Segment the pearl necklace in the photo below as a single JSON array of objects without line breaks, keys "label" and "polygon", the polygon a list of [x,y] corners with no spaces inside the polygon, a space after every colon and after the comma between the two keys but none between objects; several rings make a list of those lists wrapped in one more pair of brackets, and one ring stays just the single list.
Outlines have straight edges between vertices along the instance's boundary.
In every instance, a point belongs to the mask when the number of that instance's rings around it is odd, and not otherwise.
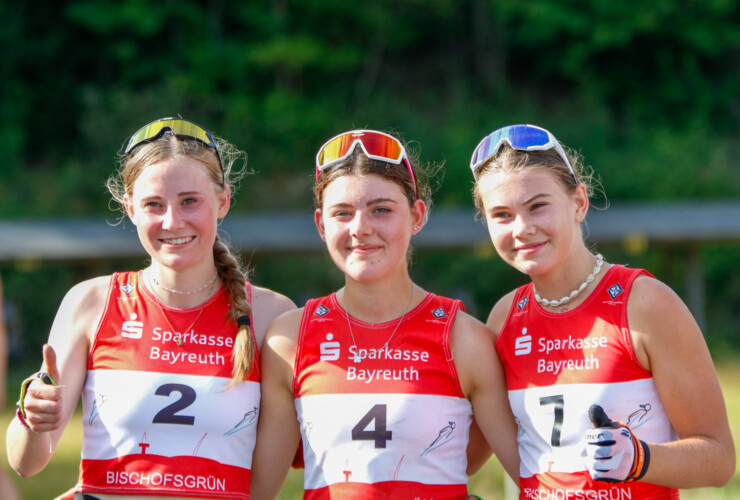
[{"label": "pearl necklace", "polygon": [[194,290],[184,291],[169,288],[161,285],[154,275],[150,269],[149,273],[149,278],[154,285],[163,290],[173,293],[181,295],[189,295],[197,293],[207,288],[214,283],[218,276],[217,270],[215,270],[213,276],[207,283],[200,287]]},{"label": "pearl necklace", "polygon": [[[404,312],[392,333],[383,345],[382,350],[387,349],[390,342],[395,335],[409,310],[414,294],[414,286],[412,282],[411,293],[407,304],[404,310]],[[355,354],[353,358],[353,363],[360,363],[362,359],[360,356],[359,349],[357,346],[349,317],[349,313],[345,296],[344,305],[345,316],[355,350]]]},{"label": "pearl necklace", "polygon": [[596,275],[598,275],[601,270],[603,263],[603,255],[599,253],[596,256],[596,264],[592,272],[580,286],[572,291],[569,295],[557,300],[549,300],[541,297],[533,286],[534,295],[537,302],[544,306],[557,307],[566,304],[570,301],[575,298],[594,280]]},{"label": "pearl necklace", "polygon": [[[175,328],[165,312],[160,299],[154,289],[150,286],[151,291],[154,298],[154,301],[171,330],[173,337],[175,343],[179,346],[183,346],[182,336],[177,336],[178,332]],[[193,321],[180,333],[184,335],[191,331],[201,316],[206,306],[205,304],[200,306],[198,313]],[[169,289],[161,286],[154,277],[150,271],[147,274],[150,281],[154,283],[159,287],[175,293],[187,294],[196,292],[182,292]],[[211,279],[207,285],[207,286],[213,283],[216,279]],[[201,287],[198,291],[199,291],[206,287]]]}]

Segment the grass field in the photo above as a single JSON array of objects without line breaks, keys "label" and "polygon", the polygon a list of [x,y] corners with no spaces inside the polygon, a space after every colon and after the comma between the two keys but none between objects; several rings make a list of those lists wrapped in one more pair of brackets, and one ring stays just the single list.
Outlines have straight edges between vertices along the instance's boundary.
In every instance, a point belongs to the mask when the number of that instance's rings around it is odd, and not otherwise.
[{"label": "grass field", "polygon": [[[80,418],[74,418],[67,429],[51,462],[45,470],[33,478],[23,479],[11,472],[3,455],[2,467],[11,476],[21,493],[23,500],[50,500],[73,485],[77,479],[82,431]],[[718,367],[719,376],[726,400],[731,426],[737,450],[740,439],[740,361],[735,363],[724,363]],[[481,471],[470,479],[470,491],[488,500],[502,500],[506,499],[503,471],[495,459],[489,462]],[[736,472],[735,476],[726,487],[719,489],[702,489],[681,491],[681,498],[686,500],[740,499],[740,472]],[[280,500],[301,499],[302,473],[292,470],[279,496]],[[10,410],[5,410],[0,416],[0,427],[2,431],[0,438],[0,444],[5,451],[5,430],[12,414]],[[0,491],[0,500],[6,497]]]}]

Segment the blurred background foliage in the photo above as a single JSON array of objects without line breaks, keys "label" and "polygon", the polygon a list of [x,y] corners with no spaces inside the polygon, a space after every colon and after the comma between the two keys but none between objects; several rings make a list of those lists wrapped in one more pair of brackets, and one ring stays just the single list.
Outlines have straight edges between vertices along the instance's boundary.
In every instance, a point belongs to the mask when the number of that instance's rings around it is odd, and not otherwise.
[{"label": "blurred background foliage", "polygon": [[[341,0],[200,0],[65,0],[0,4],[3,81],[0,90],[0,218],[111,214],[104,185],[126,136],[150,120],[176,114],[197,121],[246,151],[255,174],[244,181],[231,210],[241,213],[310,210],[314,152],[330,136],[353,127],[367,127],[396,132],[411,142],[424,162],[444,166],[435,199],[436,208],[471,207],[469,157],[477,142],[495,127],[518,122],[536,123],[551,130],[562,142],[580,151],[601,177],[609,201],[738,199],[740,178],[736,160],[740,147],[740,2],[732,0],[526,0],[367,0],[360,3]],[[16,305],[23,332],[14,352],[32,356],[34,364],[63,293],[76,281],[116,269],[140,268],[146,263],[99,261],[84,263],[17,262],[0,264],[6,283],[6,295]],[[463,297],[469,310],[483,320],[496,299],[524,279],[495,258],[491,249],[472,249],[466,253],[416,252],[413,277],[431,290]],[[703,252],[709,301],[707,333],[715,354],[740,345],[736,333],[740,312],[740,245],[706,245]],[[337,288],[341,280],[326,255],[245,255],[254,268],[254,281],[290,295],[296,301]],[[601,249],[610,261],[645,266],[683,295],[682,249],[651,247],[636,256],[620,248]]]}]

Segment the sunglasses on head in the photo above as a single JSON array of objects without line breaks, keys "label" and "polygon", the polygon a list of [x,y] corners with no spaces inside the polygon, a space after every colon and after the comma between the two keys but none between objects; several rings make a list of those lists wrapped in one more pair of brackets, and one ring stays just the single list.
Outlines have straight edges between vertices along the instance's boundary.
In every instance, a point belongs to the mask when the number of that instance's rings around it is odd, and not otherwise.
[{"label": "sunglasses on head", "polygon": [[529,151],[554,149],[561,156],[577,184],[578,182],[575,172],[563,148],[554,136],[548,130],[532,125],[519,124],[507,126],[496,130],[483,139],[475,149],[471,159],[470,167],[476,180],[477,180],[480,169],[489,159],[497,154],[504,143],[516,150]]},{"label": "sunglasses on head", "polygon": [[365,155],[370,159],[383,161],[398,165],[403,161],[406,165],[414,187],[414,193],[417,193],[416,181],[404,146],[396,138],[381,132],[370,130],[354,130],[337,135],[325,143],[319,150],[316,156],[316,178],[318,179],[320,172],[348,158],[352,153],[357,145],[361,147]]},{"label": "sunglasses on head", "polygon": [[156,120],[142,127],[131,136],[123,153],[127,155],[138,146],[155,140],[159,138],[167,131],[173,132],[178,138],[196,140],[215,151],[222,173],[222,183],[225,183],[225,177],[223,168],[217,146],[211,133],[206,129],[194,122],[176,117],[169,117]]}]

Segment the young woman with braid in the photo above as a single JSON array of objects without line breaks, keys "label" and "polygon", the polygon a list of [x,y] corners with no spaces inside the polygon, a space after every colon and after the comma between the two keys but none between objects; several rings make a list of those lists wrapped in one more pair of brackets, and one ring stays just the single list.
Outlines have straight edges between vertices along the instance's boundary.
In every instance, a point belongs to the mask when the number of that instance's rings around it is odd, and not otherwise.
[{"label": "young woman with braid", "polygon": [[74,489],[74,499],[179,498],[249,499],[250,474],[260,396],[258,349],[268,325],[275,316],[296,306],[286,297],[248,283],[235,257],[217,235],[218,222],[229,211],[232,185],[244,172],[233,166],[245,155],[196,124],[179,118],[162,118],[143,127],[131,137],[122,156],[120,170],[107,182],[110,191],[137,229],[140,240],[152,263],[142,271],[117,273],[83,282],[72,288],[62,302],[43,350],[42,369],[23,383],[17,414],[8,429],[7,449],[11,465],[21,476],[33,476],[47,465],[81,395],[84,433],[79,481]]}]

